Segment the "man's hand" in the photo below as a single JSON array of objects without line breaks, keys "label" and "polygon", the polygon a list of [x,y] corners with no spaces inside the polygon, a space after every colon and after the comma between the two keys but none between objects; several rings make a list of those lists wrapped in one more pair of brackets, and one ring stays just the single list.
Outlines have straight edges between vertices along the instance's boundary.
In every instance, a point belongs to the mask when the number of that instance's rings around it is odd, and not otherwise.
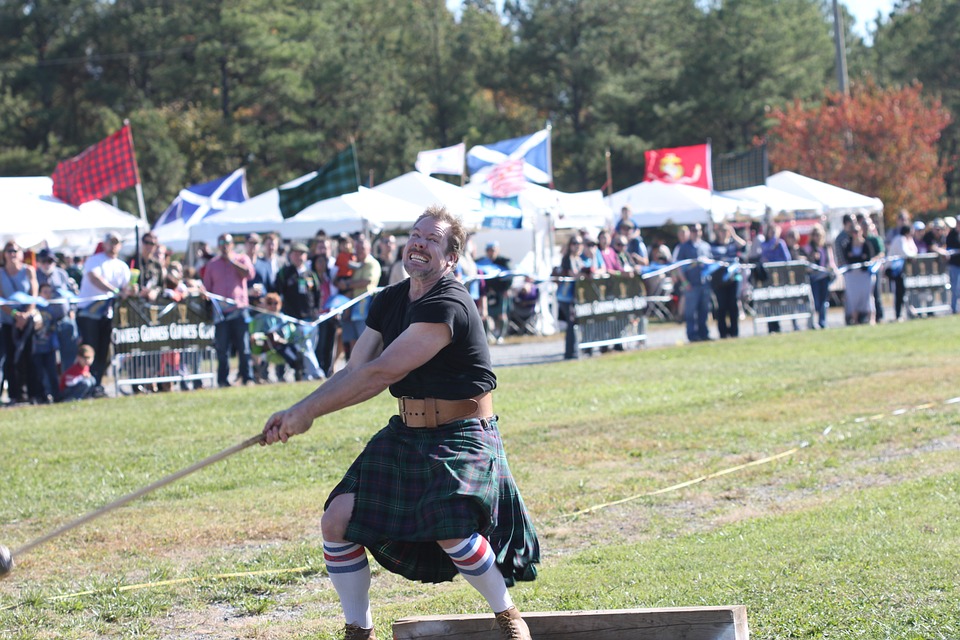
[{"label": "man's hand", "polygon": [[262,443],[267,445],[279,442],[286,443],[290,437],[304,433],[312,427],[313,419],[305,415],[295,405],[288,409],[274,413],[267,421],[263,430],[264,439]]}]

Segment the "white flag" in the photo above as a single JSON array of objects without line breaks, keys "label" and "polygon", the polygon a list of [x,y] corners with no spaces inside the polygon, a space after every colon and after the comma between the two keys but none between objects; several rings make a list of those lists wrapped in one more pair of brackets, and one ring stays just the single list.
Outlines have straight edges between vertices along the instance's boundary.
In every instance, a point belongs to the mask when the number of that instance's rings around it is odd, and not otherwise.
[{"label": "white flag", "polygon": [[415,166],[418,171],[427,175],[434,174],[463,175],[465,160],[465,143],[460,143],[450,147],[419,152],[417,158]]}]

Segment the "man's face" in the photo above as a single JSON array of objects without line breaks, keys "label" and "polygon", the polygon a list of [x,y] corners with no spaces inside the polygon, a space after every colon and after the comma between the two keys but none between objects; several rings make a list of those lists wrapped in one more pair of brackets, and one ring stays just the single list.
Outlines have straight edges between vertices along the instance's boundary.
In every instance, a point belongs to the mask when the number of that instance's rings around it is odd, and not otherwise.
[{"label": "man's face", "polygon": [[251,257],[256,256],[259,251],[260,247],[260,243],[255,239],[246,239],[245,245],[246,253]]},{"label": "man's face", "polygon": [[355,253],[357,260],[362,262],[364,260],[368,257],[370,250],[370,244],[369,240],[365,239],[361,239],[356,243],[355,248]]},{"label": "man's face", "polygon": [[427,217],[419,221],[412,229],[403,253],[403,266],[411,278],[422,280],[441,277],[451,270],[455,262],[455,256],[447,252],[448,240],[450,229],[449,223],[439,221],[433,218]]},{"label": "man's face", "polygon": [[272,236],[268,236],[263,240],[262,245],[264,252],[268,255],[273,255],[277,249],[277,245],[276,240]]},{"label": "man's face", "polygon": [[157,246],[157,241],[156,237],[148,234],[141,239],[141,251],[144,258],[148,258],[153,257]]},{"label": "man's face", "polygon": [[54,262],[52,258],[46,258],[38,260],[38,266],[40,270],[45,274],[51,274],[54,269]]},{"label": "man's face", "polygon": [[234,245],[233,239],[231,235],[225,235],[218,240],[218,247],[220,254],[224,256],[229,255]]},{"label": "man's face", "polygon": [[120,239],[116,237],[110,237],[105,244],[105,252],[108,256],[113,257],[117,257],[119,253],[122,246],[122,243]]}]

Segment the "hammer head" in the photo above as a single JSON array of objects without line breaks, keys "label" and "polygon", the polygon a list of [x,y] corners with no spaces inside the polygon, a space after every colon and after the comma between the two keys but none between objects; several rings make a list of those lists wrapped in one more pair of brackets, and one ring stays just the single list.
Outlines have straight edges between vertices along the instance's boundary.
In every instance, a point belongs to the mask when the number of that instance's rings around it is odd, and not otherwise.
[{"label": "hammer head", "polygon": [[0,545],[0,578],[4,578],[11,571],[14,566],[14,561],[11,552],[6,546]]}]

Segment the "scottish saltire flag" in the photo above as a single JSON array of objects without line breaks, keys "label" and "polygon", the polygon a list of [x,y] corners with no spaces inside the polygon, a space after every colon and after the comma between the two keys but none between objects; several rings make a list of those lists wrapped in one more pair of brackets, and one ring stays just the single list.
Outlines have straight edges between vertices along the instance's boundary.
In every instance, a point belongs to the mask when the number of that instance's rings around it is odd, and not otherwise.
[{"label": "scottish saltire flag", "polygon": [[156,221],[153,227],[154,229],[180,221],[186,226],[190,226],[209,216],[220,212],[248,199],[244,168],[240,168],[229,175],[204,183],[188,187],[180,191],[178,196]]},{"label": "scottish saltire flag", "polygon": [[283,218],[290,218],[314,203],[348,193],[356,192],[360,186],[357,162],[353,143],[316,172],[316,176],[295,186],[287,188],[279,187],[279,206]]},{"label": "scottish saltire flag", "polygon": [[517,195],[503,198],[480,194],[480,206],[485,215],[482,224],[482,228],[501,229],[522,229],[522,212]]},{"label": "scottish saltire flag", "polygon": [[528,181],[543,184],[552,183],[551,141],[551,129],[547,128],[530,135],[501,141],[486,145],[478,145],[471,148],[467,155],[467,166],[472,175],[488,171],[490,167],[500,164],[507,160],[520,159],[524,160],[523,173]]},{"label": "scottish saltire flag", "polygon": [[436,174],[455,175],[463,175],[464,170],[466,150],[465,143],[461,142],[459,144],[444,148],[422,151],[418,153],[415,165],[416,170],[426,175]]},{"label": "scottish saltire flag", "polygon": [[712,190],[711,153],[710,143],[705,144],[683,147],[658,149],[645,152],[646,167],[644,181],[656,181],[674,184],[682,184]]}]

